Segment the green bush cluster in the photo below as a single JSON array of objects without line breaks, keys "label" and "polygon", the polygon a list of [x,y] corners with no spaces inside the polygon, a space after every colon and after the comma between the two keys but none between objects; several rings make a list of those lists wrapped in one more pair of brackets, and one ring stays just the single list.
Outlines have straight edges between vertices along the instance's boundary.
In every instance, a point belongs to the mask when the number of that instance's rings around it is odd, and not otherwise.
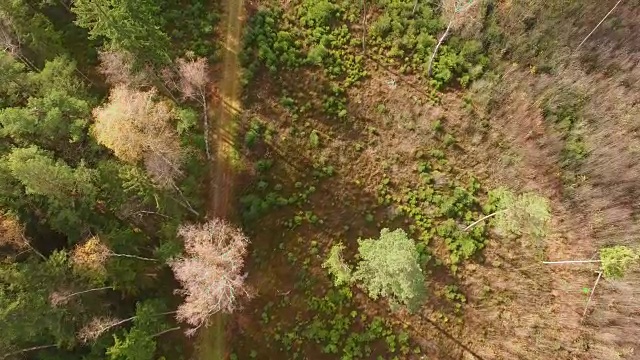
[{"label": "green bush cluster", "polygon": [[396,333],[387,325],[383,319],[378,317],[371,319],[366,314],[359,314],[352,304],[351,300],[353,295],[348,288],[328,289],[322,296],[312,296],[306,300],[307,307],[314,315],[310,318],[305,319],[299,313],[296,319],[296,326],[289,331],[278,332],[273,338],[295,359],[303,358],[300,350],[313,342],[320,347],[320,351],[325,354],[333,354],[336,358],[347,360],[371,358],[374,353],[386,353],[388,359],[397,354],[404,357],[411,352],[420,354],[420,350],[417,346],[413,351],[410,345],[408,333],[402,332]]},{"label": "green bush cluster", "polygon": [[[316,192],[316,187],[312,185],[299,182],[295,182],[293,191],[286,193],[282,184],[271,185],[267,180],[267,173],[273,165],[273,160],[261,159],[256,162],[257,172],[261,175],[240,199],[241,212],[244,222],[247,223],[254,221],[267,214],[272,210],[288,206],[296,206],[300,208],[304,205],[309,203],[309,197]],[[311,211],[299,211],[292,218],[285,221],[284,225],[291,229],[301,225],[306,221],[312,224],[323,222]]]},{"label": "green bush cluster", "polygon": [[241,55],[241,60],[245,68],[244,83],[247,84],[262,64],[273,74],[285,69],[294,69],[302,65],[304,58],[298,43],[294,38],[293,34],[285,28],[286,24],[283,12],[279,10],[266,9],[260,11],[250,18],[244,38],[244,49]]},{"label": "green bush cluster", "polygon": [[191,52],[197,56],[202,57],[206,57],[212,60],[217,49],[216,40],[214,34],[214,30],[219,21],[219,14],[212,9],[209,2],[205,0],[195,0],[187,2],[176,0],[162,1],[162,4],[164,17],[166,20],[167,33],[170,34],[171,38],[178,56],[184,56],[187,52]]},{"label": "green bush cluster", "polygon": [[471,257],[485,246],[486,238],[485,224],[480,224],[469,231],[463,231],[464,225],[478,218],[483,213],[483,209],[477,197],[481,187],[477,179],[472,177],[467,184],[460,183],[455,179],[442,179],[442,172],[450,172],[443,151],[433,150],[429,153],[430,160],[423,160],[418,163],[417,170],[421,181],[419,185],[402,190],[399,195],[391,195],[386,189],[384,184],[379,187],[379,201],[393,200],[401,212],[413,219],[410,230],[419,234],[418,239],[425,243],[423,259],[429,259],[431,255],[426,252],[426,244],[435,237],[443,240],[449,251],[449,264],[454,272],[462,261]]},{"label": "green bush cluster", "polygon": [[[430,58],[437,43],[437,37],[445,31],[446,23],[441,20],[431,4],[419,2],[414,12],[415,1],[403,0],[379,0],[377,3],[381,13],[372,23],[369,28],[369,42],[377,59],[385,63],[398,65],[403,73],[415,73],[426,77]],[[449,37],[441,46],[432,66],[432,83],[436,88],[455,83],[465,86],[482,75],[488,65],[488,59],[481,41],[465,39],[454,35]]]},{"label": "green bush cluster", "polygon": [[363,58],[359,55],[355,55],[351,48],[358,42],[351,35],[348,25],[348,16],[344,8],[333,3],[328,0],[305,0],[297,11],[301,23],[305,29],[305,35],[302,41],[307,50],[307,61],[311,64],[324,66],[326,74],[332,79],[343,80],[341,87],[347,87],[355,83],[366,75],[363,65]]},{"label": "green bush cluster", "polygon": [[583,96],[573,91],[565,89],[560,89],[543,100],[542,115],[549,122],[559,131],[564,141],[564,146],[561,155],[561,166],[567,170],[576,171],[588,154],[588,150],[584,141],[581,130],[583,122],[583,108],[587,99]]}]

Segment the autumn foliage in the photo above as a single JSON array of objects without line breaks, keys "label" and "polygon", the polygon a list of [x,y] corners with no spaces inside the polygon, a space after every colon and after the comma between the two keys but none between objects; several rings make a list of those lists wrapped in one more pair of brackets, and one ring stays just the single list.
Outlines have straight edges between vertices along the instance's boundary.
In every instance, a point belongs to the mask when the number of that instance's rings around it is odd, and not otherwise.
[{"label": "autumn foliage", "polygon": [[133,163],[143,161],[147,172],[158,185],[164,187],[170,187],[181,173],[181,152],[178,134],[171,124],[174,115],[169,104],[155,100],[156,90],[144,91],[133,90],[119,84],[111,92],[108,103],[94,110],[95,124],[93,131],[98,142],[113,150],[116,156],[125,161]]},{"label": "autumn foliage", "polygon": [[191,329],[187,331],[187,335],[193,335],[197,329],[204,325],[206,326],[211,315],[218,312],[232,313],[237,307],[239,298],[248,296],[245,283],[245,274],[243,273],[244,259],[249,241],[242,231],[222,219],[213,219],[203,224],[189,225],[184,225],[179,228],[178,235],[184,239],[185,256],[174,260],[169,263],[177,279],[184,288],[176,291],[180,294],[185,295],[185,301],[177,310],[177,319],[190,325]]},{"label": "autumn foliage", "polygon": [[22,225],[13,216],[4,215],[0,213],[0,247],[5,246],[5,245],[16,249],[21,249],[26,247],[26,242],[24,236],[24,229]]}]

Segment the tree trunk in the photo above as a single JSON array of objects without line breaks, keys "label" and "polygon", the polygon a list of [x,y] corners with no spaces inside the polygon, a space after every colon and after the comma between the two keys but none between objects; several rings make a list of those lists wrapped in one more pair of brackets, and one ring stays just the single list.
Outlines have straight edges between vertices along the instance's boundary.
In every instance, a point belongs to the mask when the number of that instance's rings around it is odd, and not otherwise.
[{"label": "tree trunk", "polygon": [[589,306],[596,288],[602,276],[603,272],[601,270],[599,273],[598,271],[598,276],[590,293],[590,295],[586,304],[585,307],[582,317],[581,321],[583,321],[585,316],[586,316],[588,309]]},{"label": "tree trunk", "polygon": [[545,264],[571,264],[590,263],[599,263],[602,261],[600,260],[568,260],[566,261],[546,261],[542,263]]},{"label": "tree trunk", "polygon": [[172,331],[178,330],[181,328],[179,327],[175,327],[157,333],[150,336],[152,338],[156,337],[161,335]]},{"label": "tree trunk", "polygon": [[3,355],[0,359],[5,359],[10,357],[11,356],[17,355],[28,352],[33,351],[49,348],[56,347],[57,345],[55,344],[51,344],[53,345],[46,345],[36,346],[19,350],[14,352],[8,353]]},{"label": "tree trunk", "polygon": [[433,62],[439,48],[447,36],[451,28],[453,22],[453,18],[449,23],[444,34],[441,36],[435,48],[430,59],[428,69],[428,77],[431,77],[432,72],[432,68]]},{"label": "tree trunk", "polygon": [[622,1],[623,0],[619,0],[612,8],[602,19],[593,29],[581,42],[578,46],[574,51],[574,53],[578,51],[580,48],[586,41],[598,28],[606,19],[616,8]]},{"label": "tree trunk", "polygon": [[95,288],[78,292],[73,293],[69,295],[65,296],[65,298],[71,298],[71,297],[87,293],[91,292],[104,290],[109,289],[113,289],[113,287],[109,286],[105,287]]},{"label": "tree trunk", "polygon": [[472,223],[465,228],[464,231],[467,231],[479,223],[494,216],[503,212],[507,211],[507,209],[503,209],[490,214],[483,217]]},{"label": "tree trunk", "polygon": [[204,135],[206,155],[208,160],[212,159],[211,158],[211,154],[209,140],[210,133],[208,113],[208,105],[206,97],[207,96],[206,92],[203,92],[202,95],[203,116],[204,118]]},{"label": "tree trunk", "polygon": [[[115,327],[133,320],[137,318],[137,316],[133,316],[119,321],[101,329],[100,330],[100,334],[102,334],[111,329]],[[174,314],[178,311],[171,311],[169,312],[165,312],[152,315],[154,316],[161,316],[170,314]]]},{"label": "tree trunk", "polygon": [[33,247],[28,239],[23,235],[22,234],[22,238],[26,245],[35,253],[45,261],[48,259],[43,255],[43,254]]},{"label": "tree trunk", "polygon": [[114,253],[109,254],[112,256],[120,257],[133,258],[146,261],[158,262],[158,260],[156,259],[149,258],[137,256],[135,255],[126,254]]},{"label": "tree trunk", "polygon": [[362,41],[363,53],[367,52],[366,51],[366,36],[367,32],[366,23],[366,0],[362,0],[362,9],[363,13],[362,28],[363,26]]},{"label": "tree trunk", "polygon": [[184,202],[185,203],[180,202],[178,202],[184,206],[184,207],[195,215],[198,216],[200,216],[200,214],[195,210],[184,196],[184,195],[180,189],[174,184],[172,184],[174,188],[178,193]]}]

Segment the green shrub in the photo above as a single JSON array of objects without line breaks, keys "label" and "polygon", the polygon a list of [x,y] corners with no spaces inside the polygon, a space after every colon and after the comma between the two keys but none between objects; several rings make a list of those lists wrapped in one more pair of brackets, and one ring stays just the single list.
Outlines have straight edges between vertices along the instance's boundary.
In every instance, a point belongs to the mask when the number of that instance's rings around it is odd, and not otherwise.
[{"label": "green shrub", "polygon": [[325,261],[321,266],[326,269],[333,278],[335,286],[340,286],[351,282],[352,272],[349,266],[345,262],[342,256],[342,252],[345,250],[344,244],[340,243],[331,247],[329,255]]},{"label": "green shrub", "polygon": [[628,272],[629,268],[638,263],[639,255],[631,249],[625,246],[614,246],[601,249],[600,250],[601,267],[604,275],[606,278],[615,279],[620,279]]},{"label": "green shrub", "polygon": [[548,227],[551,217],[549,200],[534,193],[527,193],[516,195],[505,188],[499,188],[489,192],[489,208],[493,208],[496,214],[494,218],[493,223],[497,230],[504,234],[513,234],[518,235],[527,234],[539,238],[544,237],[548,231]]},{"label": "green shrub", "polygon": [[[426,77],[428,65],[439,35],[443,33],[447,25],[447,21],[441,20],[434,11],[432,5],[426,2],[414,4],[414,2],[393,0],[378,0],[379,15],[370,25],[368,42],[374,49],[373,53],[379,55],[379,60],[393,65],[402,63],[401,72],[412,72]],[[475,40],[463,39],[453,35],[442,44],[432,66],[432,86],[440,88],[456,82],[465,87],[472,81],[480,77],[488,65],[489,61],[482,42]]]},{"label": "green shrub", "polygon": [[256,64],[260,64],[267,68],[273,74],[282,69],[294,69],[303,64],[303,56],[292,34],[278,27],[283,23],[283,15],[281,11],[271,10],[261,10],[250,19],[244,39],[243,53],[241,57],[244,67],[251,70],[245,74],[250,78],[245,79],[245,82],[249,80],[257,68]]},{"label": "green shrub", "polygon": [[317,130],[313,130],[310,134],[309,139],[309,144],[311,148],[318,148],[320,143],[320,142]]}]

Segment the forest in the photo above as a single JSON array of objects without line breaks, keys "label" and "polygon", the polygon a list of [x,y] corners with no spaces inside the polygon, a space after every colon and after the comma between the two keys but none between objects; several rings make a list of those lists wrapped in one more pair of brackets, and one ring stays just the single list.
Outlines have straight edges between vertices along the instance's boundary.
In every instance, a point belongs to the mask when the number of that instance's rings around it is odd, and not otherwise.
[{"label": "forest", "polygon": [[0,360],[214,360],[281,359],[595,360],[640,359],[640,160],[640,2],[619,0],[105,0],[0,0],[0,241]]}]

